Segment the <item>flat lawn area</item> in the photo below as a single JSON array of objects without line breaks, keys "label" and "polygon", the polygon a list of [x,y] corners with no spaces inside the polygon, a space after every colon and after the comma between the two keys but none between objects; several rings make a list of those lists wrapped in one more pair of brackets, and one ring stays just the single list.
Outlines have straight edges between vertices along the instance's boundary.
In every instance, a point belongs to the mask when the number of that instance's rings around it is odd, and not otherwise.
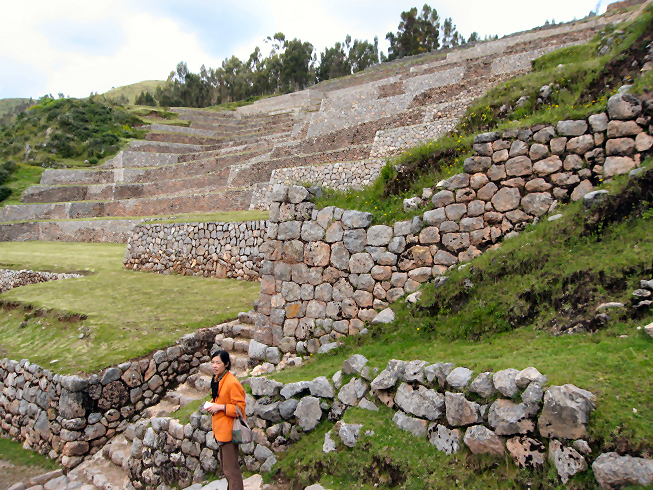
[{"label": "flat lawn area", "polygon": [[[0,310],[0,355],[16,359],[24,358],[60,372],[93,372],[107,366],[143,355],[152,350],[170,345],[183,334],[237,317],[238,312],[249,310],[259,291],[259,283],[242,281],[186,276],[166,275],[122,270],[122,262],[125,246],[121,244],[92,244],[49,242],[10,242],[0,244],[0,267],[64,272],[85,271],[90,274],[82,278],[48,282],[13,289],[0,295],[0,300],[19,303],[41,309],[54,310],[51,314],[41,317],[20,308]],[[65,313],[84,315],[88,317],[79,321],[62,319]]]}]

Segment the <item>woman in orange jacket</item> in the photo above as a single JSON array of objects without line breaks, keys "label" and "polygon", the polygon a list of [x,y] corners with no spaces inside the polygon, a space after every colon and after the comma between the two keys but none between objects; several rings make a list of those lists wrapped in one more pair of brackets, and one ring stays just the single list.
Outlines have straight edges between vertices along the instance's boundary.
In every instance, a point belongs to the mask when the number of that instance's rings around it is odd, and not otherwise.
[{"label": "woman in orange jacket", "polygon": [[219,446],[220,459],[228,485],[228,490],[243,490],[243,478],[240,470],[238,445],[232,442],[232,433],[234,421],[237,416],[236,406],[240,409],[241,414],[245,417],[245,409],[246,405],[244,389],[238,380],[230,371],[231,363],[229,354],[222,349],[211,354],[212,369],[214,374],[211,384],[212,394],[212,403],[206,410],[212,414],[212,426],[214,436]]}]

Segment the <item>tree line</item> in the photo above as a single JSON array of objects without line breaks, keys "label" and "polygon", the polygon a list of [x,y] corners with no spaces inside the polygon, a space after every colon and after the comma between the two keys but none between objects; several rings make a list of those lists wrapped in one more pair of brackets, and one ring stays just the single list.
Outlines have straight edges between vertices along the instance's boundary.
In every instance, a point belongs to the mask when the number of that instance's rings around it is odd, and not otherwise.
[{"label": "tree line", "polygon": [[[359,72],[373,65],[405,57],[454,47],[465,43],[482,41],[476,31],[467,40],[459,33],[451,18],[442,19],[435,9],[425,4],[420,13],[416,7],[403,12],[396,33],[388,32],[386,38],[390,44],[387,57],[378,47],[378,36],[371,43],[367,40],[352,39],[350,35],[346,36],[344,42],[337,42],[318,54],[311,43],[296,38],[289,40],[282,32],[268,37],[263,41],[270,47],[269,55],[264,56],[258,45],[246,61],[233,56],[225,59],[219,68],[206,68],[203,64],[198,73],[192,73],[185,62],[180,62],[170,74],[165,84],[157,88],[154,93],[142,92],[135,100],[137,105],[192,107],[200,108],[232,102],[251,101],[267,95],[281,94],[301,90],[313,84]],[[485,40],[497,38],[486,36]]]}]

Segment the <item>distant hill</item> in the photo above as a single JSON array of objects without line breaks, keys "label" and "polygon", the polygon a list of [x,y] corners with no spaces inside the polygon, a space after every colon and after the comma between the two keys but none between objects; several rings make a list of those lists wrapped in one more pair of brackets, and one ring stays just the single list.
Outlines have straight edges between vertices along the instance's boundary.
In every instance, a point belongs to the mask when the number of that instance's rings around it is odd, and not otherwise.
[{"label": "distant hill", "polygon": [[149,80],[114,88],[100,95],[102,95],[108,98],[116,100],[123,95],[127,98],[129,103],[133,104],[137,96],[143,91],[154,93],[157,87],[164,84],[166,81]]},{"label": "distant hill", "polygon": [[0,119],[1,121],[4,117],[6,115],[13,111],[17,106],[23,105],[29,103],[30,99],[28,98],[6,98],[4,99],[0,99]]}]

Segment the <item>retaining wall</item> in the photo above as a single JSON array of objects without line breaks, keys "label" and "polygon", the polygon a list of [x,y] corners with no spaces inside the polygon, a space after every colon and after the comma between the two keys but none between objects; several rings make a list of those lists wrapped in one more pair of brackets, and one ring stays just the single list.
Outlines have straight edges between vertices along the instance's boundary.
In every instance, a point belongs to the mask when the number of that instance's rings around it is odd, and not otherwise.
[{"label": "retaining wall", "polygon": [[130,419],[147,407],[158,403],[166,391],[185,381],[191,376],[197,377],[200,365],[210,361],[209,352],[213,347],[217,332],[213,329],[201,329],[180,339],[178,345],[153,353],[150,357],[136,361],[129,361],[87,377],[61,375],[25,360],[17,361],[6,359],[0,360],[0,435],[12,437],[25,442],[24,446],[57,460],[66,468],[73,468],[98,451],[117,433],[125,430]]},{"label": "retaining wall", "polygon": [[[364,424],[349,424],[339,421],[351,406],[376,412],[383,403],[395,411],[386,421],[419,438],[426,439],[438,450],[452,456],[467,447],[471,452],[501,458],[509,455],[520,468],[542,469],[550,453],[564,484],[574,474],[587,469],[586,455],[592,450],[582,438],[586,435],[588,415],[594,407],[594,395],[573,385],[546,387],[547,378],[532,367],[521,370],[514,369],[476,374],[464,367],[455,367],[452,363],[391,360],[383,370],[367,366],[367,359],[358,354],[343,362],[343,368],[330,379],[324,376],[309,380],[286,384],[262,377],[243,380],[252,390],[247,396],[246,415],[254,433],[254,442],[240,446],[247,471],[269,472],[277,462],[275,454],[286,450],[325,420],[336,423],[324,438],[323,452],[346,451],[361,442],[379,437]],[[138,422],[127,429],[124,434],[132,443],[127,465],[135,488],[153,489],[162,484],[188,486],[219,470],[216,454],[218,447],[212,432],[210,415],[201,409],[190,416],[190,423],[183,425],[173,418],[157,418]]]},{"label": "retaining wall", "polygon": [[[643,157],[651,154],[653,143],[649,116],[642,115],[642,102],[629,95],[614,95],[607,104],[612,118],[604,113],[590,116],[588,120],[560,121],[555,127],[542,125],[531,128],[481,134],[476,136],[473,147],[475,155],[464,162],[464,172],[439,183],[423,216],[390,225],[373,225],[373,214],[330,207],[317,211],[306,188],[277,185],[272,189],[268,238],[262,249],[265,255],[261,270],[261,289],[257,310],[261,317],[257,341],[278,347],[284,352],[293,352],[301,346],[313,354],[328,340],[332,329],[343,335],[356,333],[382,309],[405,294],[414,292],[425,282],[446,272],[450,266],[472,259],[507,235],[518,232],[548,213],[553,214],[559,202],[582,199],[601,180],[636,169]],[[424,202],[418,195],[405,204],[412,207],[423,206]]]},{"label": "retaining wall", "polygon": [[249,221],[237,223],[219,222],[173,224],[163,224],[149,223],[136,226],[130,236],[124,260],[124,268],[155,272],[166,274],[172,273],[188,275],[199,275],[207,277],[223,277],[258,280],[263,254],[259,251],[264,240],[267,223],[263,221]]},{"label": "retaining wall", "polygon": [[49,241],[106,243],[126,243],[131,235],[132,229],[141,220],[93,220],[87,221],[31,222],[4,224],[0,224],[0,241],[30,241],[34,240]]}]

